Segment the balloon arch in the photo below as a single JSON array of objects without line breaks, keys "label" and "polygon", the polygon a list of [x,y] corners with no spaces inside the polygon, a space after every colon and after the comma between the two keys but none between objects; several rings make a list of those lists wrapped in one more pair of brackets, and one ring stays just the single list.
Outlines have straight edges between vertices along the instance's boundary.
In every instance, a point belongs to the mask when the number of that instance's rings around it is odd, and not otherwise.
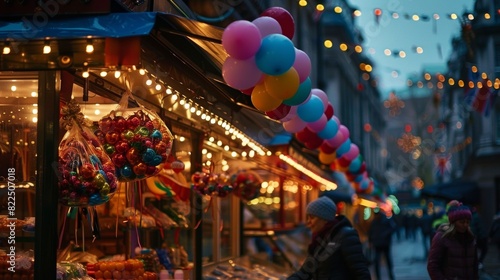
[{"label": "balloon arch", "polygon": [[259,17],[252,21],[241,20],[235,21],[228,25],[223,33],[222,44],[229,56],[225,61],[222,68],[222,76],[228,85],[250,96],[254,107],[271,118],[280,121],[286,131],[295,135],[296,139],[312,150],[319,149],[319,161],[325,165],[329,165],[332,171],[342,171],[350,182],[358,194],[368,194],[381,197],[382,192],[376,185],[373,179],[368,176],[365,163],[357,145],[351,142],[349,129],[341,123],[334,113],[334,109],[325,92],[317,88],[313,88],[309,76],[311,72],[311,60],[305,52],[295,47],[292,41],[295,29],[293,17],[288,11],[280,7],[273,7],[264,11]]}]

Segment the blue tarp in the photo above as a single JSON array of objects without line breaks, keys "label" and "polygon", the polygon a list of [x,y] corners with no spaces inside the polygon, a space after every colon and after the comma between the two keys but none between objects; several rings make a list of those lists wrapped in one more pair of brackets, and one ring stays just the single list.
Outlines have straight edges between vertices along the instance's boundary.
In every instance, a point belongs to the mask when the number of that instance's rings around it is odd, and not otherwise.
[{"label": "blue tarp", "polygon": [[103,15],[81,16],[62,18],[49,18],[44,21],[37,21],[36,18],[29,18],[25,17],[20,20],[10,21],[0,20],[0,38],[17,41],[22,40],[50,39],[53,38],[62,39],[107,37],[116,38],[134,36],[148,35],[154,27],[158,13],[156,12],[145,12],[143,13],[115,13]]}]

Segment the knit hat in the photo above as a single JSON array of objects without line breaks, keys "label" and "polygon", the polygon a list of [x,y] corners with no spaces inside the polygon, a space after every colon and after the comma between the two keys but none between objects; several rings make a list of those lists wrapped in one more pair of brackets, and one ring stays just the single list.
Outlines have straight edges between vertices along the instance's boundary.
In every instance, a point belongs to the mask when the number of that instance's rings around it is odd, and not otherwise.
[{"label": "knit hat", "polygon": [[337,208],[334,202],[330,198],[323,196],[311,202],[310,202],[306,209],[306,214],[315,216],[327,221],[334,221],[337,209]]},{"label": "knit hat", "polygon": [[447,210],[448,219],[450,223],[454,223],[454,222],[462,219],[466,219],[471,220],[472,216],[472,214],[469,208],[460,202],[456,200],[452,200],[447,204],[448,212]]}]

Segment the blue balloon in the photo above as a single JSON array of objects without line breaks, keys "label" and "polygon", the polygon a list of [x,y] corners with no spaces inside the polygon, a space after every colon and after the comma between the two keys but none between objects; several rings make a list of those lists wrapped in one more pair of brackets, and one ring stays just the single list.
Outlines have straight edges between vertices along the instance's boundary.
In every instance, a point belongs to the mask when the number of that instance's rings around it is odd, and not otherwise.
[{"label": "blue balloon", "polygon": [[350,149],[351,141],[349,137],[347,140],[340,145],[336,152],[336,157],[339,158],[344,154],[348,152]]},{"label": "blue balloon", "polygon": [[318,97],[314,95],[311,95],[311,97],[306,103],[302,104],[297,107],[297,114],[300,118],[302,120],[307,123],[312,122],[318,121],[322,116],[324,112],[324,106],[322,100]]},{"label": "blue balloon", "polygon": [[352,173],[356,173],[360,170],[362,163],[362,161],[360,157],[358,156],[352,161],[351,162],[348,168],[348,171]]},{"label": "blue balloon", "polygon": [[283,104],[291,106],[296,106],[301,104],[305,101],[306,101],[310,94],[312,89],[312,83],[309,77],[307,79],[302,82],[294,95],[294,96],[288,99],[283,100]]},{"label": "blue balloon", "polygon": [[363,175],[359,175],[355,177],[354,182],[360,183],[363,179],[364,178]]},{"label": "blue balloon", "polygon": [[326,125],[324,129],[316,134],[321,138],[324,139],[330,139],[334,137],[337,134],[338,130],[338,125],[335,120],[331,119],[329,120],[328,120]]},{"label": "blue balloon", "polygon": [[276,76],[281,75],[288,71],[293,65],[295,61],[295,48],[292,41],[282,34],[272,34],[263,38],[260,47],[255,56],[255,61],[259,70],[266,74]]}]

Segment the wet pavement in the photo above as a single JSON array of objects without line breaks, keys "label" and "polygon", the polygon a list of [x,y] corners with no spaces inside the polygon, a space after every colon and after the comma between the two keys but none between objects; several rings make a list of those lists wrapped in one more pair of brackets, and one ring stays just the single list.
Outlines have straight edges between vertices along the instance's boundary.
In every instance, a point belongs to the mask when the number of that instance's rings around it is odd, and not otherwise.
[{"label": "wet pavement", "polygon": [[[426,259],[424,256],[424,247],[420,236],[418,233],[415,240],[408,240],[404,239],[398,240],[395,236],[392,246],[392,252],[394,267],[395,280],[427,280],[431,279],[428,275],[426,265]],[[489,280],[496,279],[500,280],[500,253],[495,246],[491,244],[480,274],[480,280]],[[381,280],[388,280],[389,278],[385,264],[383,261],[381,268]],[[373,266],[371,266],[372,275],[372,279],[376,279]]]}]

